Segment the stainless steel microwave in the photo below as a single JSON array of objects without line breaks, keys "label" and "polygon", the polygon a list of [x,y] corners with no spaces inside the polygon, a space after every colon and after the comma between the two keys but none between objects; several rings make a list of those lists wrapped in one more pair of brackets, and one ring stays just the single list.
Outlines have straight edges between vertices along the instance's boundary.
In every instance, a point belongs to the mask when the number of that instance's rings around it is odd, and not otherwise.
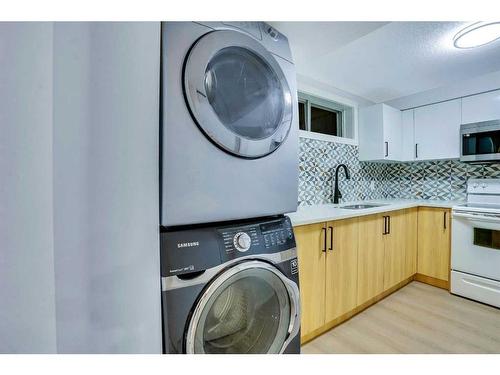
[{"label": "stainless steel microwave", "polygon": [[461,125],[460,130],[461,151],[460,156],[460,160],[464,162],[471,162],[484,163],[500,161],[500,120],[495,120],[493,121],[489,121],[465,124]]}]

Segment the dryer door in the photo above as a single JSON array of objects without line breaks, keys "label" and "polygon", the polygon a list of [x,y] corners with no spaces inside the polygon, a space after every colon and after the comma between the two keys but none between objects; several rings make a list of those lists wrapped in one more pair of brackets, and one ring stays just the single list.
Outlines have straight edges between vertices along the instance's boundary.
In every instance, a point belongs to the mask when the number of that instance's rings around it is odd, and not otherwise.
[{"label": "dryer door", "polygon": [[184,95],[191,113],[200,129],[212,142],[225,151],[237,156],[248,158],[258,158],[272,153],[285,141],[292,123],[292,96],[285,75],[275,58],[256,40],[250,36],[241,32],[230,30],[212,31],[199,39],[191,49],[185,61],[183,76]]},{"label": "dryer door", "polygon": [[285,277],[278,269],[267,263],[260,261],[246,261],[230,268],[214,280],[205,290],[195,308],[187,330],[185,347],[187,353],[231,354],[256,353],[281,353],[292,339],[297,335],[300,325],[299,308],[299,294],[297,285]]}]

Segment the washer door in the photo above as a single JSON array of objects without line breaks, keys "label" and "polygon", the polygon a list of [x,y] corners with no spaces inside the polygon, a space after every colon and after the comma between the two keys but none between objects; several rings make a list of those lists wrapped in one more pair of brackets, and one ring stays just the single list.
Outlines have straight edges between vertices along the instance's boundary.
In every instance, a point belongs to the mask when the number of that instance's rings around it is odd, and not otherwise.
[{"label": "washer door", "polygon": [[298,288],[296,284],[287,279],[279,270],[267,263],[260,261],[247,261],[230,268],[214,280],[207,288],[196,306],[189,324],[186,336],[186,353],[230,354],[245,353],[281,353],[298,331],[300,325]]},{"label": "washer door", "polygon": [[292,123],[292,96],[286,78],[274,57],[258,41],[241,32],[229,30],[209,32],[199,39],[191,49],[185,61],[183,82],[185,98],[191,113],[200,129],[211,141],[224,150],[234,155],[247,158],[260,158],[274,151],[285,141]]}]

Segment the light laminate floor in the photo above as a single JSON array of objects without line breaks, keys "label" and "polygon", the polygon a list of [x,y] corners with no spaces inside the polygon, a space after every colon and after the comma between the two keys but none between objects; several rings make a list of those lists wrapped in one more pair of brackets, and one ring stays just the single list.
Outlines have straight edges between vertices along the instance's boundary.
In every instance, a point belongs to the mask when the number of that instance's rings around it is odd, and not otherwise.
[{"label": "light laminate floor", "polygon": [[453,295],[444,290],[418,282],[413,282],[349,320],[301,347],[303,353],[449,353],[500,353],[500,310]]}]

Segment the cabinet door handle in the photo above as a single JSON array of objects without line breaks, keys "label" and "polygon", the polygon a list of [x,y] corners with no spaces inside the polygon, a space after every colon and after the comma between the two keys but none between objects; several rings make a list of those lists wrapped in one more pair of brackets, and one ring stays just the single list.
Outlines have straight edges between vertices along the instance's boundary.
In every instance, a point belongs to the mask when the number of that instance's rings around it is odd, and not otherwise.
[{"label": "cabinet door handle", "polygon": [[329,226],[330,236],[330,245],[329,250],[333,250],[333,227],[331,226]]},{"label": "cabinet door handle", "polygon": [[444,220],[443,222],[445,231],[447,228],[447,211],[444,211]]},{"label": "cabinet door handle", "polygon": [[415,159],[419,158],[418,157],[418,143],[416,143],[415,146]]},{"label": "cabinet door handle", "polygon": [[387,234],[390,234],[391,232],[391,217],[389,216],[387,216],[388,222],[388,227]]},{"label": "cabinet door handle", "polygon": [[383,230],[383,235],[386,235],[387,233],[387,216],[383,216],[384,227]]},{"label": "cabinet door handle", "polygon": [[323,227],[322,229],[324,237],[323,246],[322,252],[326,252],[327,246],[327,231],[326,227]]},{"label": "cabinet door handle", "polygon": [[386,141],[385,144],[385,157],[388,157],[389,153],[389,142]]}]

